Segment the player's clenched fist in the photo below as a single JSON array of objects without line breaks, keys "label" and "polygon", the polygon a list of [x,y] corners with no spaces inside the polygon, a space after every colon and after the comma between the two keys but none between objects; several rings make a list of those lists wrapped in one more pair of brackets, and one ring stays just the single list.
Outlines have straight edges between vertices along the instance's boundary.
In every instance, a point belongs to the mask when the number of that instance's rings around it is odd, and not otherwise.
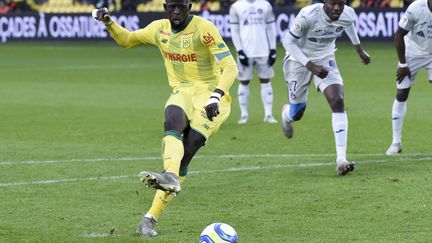
[{"label": "player's clenched fist", "polygon": [[92,12],[92,17],[99,21],[104,22],[106,24],[111,24],[112,22],[111,15],[110,17],[108,9],[104,7],[105,8],[95,9]]},{"label": "player's clenched fist", "polygon": [[210,121],[213,121],[213,118],[219,115],[220,114],[219,109],[219,105],[221,98],[224,94],[224,93],[222,90],[216,89],[211,95],[207,103],[204,108],[205,108],[206,113],[207,117]]}]

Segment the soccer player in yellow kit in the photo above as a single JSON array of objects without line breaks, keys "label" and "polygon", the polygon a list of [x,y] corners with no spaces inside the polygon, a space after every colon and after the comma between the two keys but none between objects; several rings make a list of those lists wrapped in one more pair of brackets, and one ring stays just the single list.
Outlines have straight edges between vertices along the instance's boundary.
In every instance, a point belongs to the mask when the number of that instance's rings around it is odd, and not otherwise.
[{"label": "soccer player in yellow kit", "polygon": [[228,92],[238,73],[236,63],[223,39],[215,26],[207,20],[190,14],[191,4],[190,0],[166,0],[164,7],[168,19],[156,20],[144,28],[133,32],[128,31],[112,20],[106,8],[93,10],[92,16],[105,24],[108,31],[114,40],[120,45],[127,48],[133,47],[143,44],[152,44],[158,47],[163,57],[172,93],[166,103],[165,108],[164,136],[162,142],[162,156],[164,169],[162,173],[143,171],[139,173],[140,180],[147,186],[158,189],[155,196],[151,207],[138,226],[138,233],[143,236],[152,237],[157,235],[156,228],[157,220],[173,197],[180,192],[182,183],[187,173],[188,164],[200,147],[204,145],[208,138],[216,132],[229,115],[231,99]]}]

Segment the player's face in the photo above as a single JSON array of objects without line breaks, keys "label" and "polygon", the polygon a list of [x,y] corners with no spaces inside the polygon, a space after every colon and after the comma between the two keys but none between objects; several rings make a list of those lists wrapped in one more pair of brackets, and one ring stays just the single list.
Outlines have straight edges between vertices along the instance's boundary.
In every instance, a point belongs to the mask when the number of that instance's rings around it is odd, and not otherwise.
[{"label": "player's face", "polygon": [[166,0],[165,5],[164,3],[164,8],[168,18],[170,20],[172,27],[176,28],[179,27],[183,24],[184,24],[188,17],[190,12],[191,6],[191,4],[189,0]]},{"label": "player's face", "polygon": [[324,11],[331,20],[334,21],[338,20],[340,16],[341,15],[345,5],[345,0],[325,0],[324,3]]}]

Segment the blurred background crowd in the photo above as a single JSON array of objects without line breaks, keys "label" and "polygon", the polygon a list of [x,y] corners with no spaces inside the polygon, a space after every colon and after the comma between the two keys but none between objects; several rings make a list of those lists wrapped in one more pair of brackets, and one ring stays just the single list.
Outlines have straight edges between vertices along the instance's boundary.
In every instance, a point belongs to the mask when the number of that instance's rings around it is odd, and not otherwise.
[{"label": "blurred background crowd", "polygon": [[[33,11],[49,13],[76,13],[89,12],[94,8],[107,7],[112,11],[126,11],[147,12],[152,11],[154,12],[163,11],[162,5],[165,0],[0,0],[0,14],[4,14],[10,12],[20,12]],[[408,6],[414,0],[350,0],[347,4],[355,8],[403,8]],[[193,11],[227,11],[231,4],[236,0],[193,0]],[[318,0],[269,0],[275,10],[282,9],[298,9],[308,5],[320,1]]]}]

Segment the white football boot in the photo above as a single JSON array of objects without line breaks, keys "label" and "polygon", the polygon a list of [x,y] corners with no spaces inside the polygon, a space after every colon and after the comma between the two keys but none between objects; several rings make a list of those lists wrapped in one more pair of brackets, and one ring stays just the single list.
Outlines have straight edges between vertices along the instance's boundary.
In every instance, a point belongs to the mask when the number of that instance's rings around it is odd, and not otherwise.
[{"label": "white football boot", "polygon": [[238,124],[246,124],[248,121],[248,116],[247,115],[245,116],[241,116],[238,121]]},{"label": "white football boot", "polygon": [[282,127],[284,135],[289,139],[293,137],[294,129],[293,130],[293,125],[294,121],[293,121],[286,116],[285,114],[289,114],[290,106],[286,104],[282,107]]},{"label": "white football boot", "polygon": [[279,122],[271,115],[269,116],[264,117],[264,120],[262,120],[266,123],[275,124]]},{"label": "white football boot", "polygon": [[389,156],[396,155],[397,155],[401,153],[402,151],[402,147],[401,143],[392,143],[386,152],[386,155],[391,155]]}]

